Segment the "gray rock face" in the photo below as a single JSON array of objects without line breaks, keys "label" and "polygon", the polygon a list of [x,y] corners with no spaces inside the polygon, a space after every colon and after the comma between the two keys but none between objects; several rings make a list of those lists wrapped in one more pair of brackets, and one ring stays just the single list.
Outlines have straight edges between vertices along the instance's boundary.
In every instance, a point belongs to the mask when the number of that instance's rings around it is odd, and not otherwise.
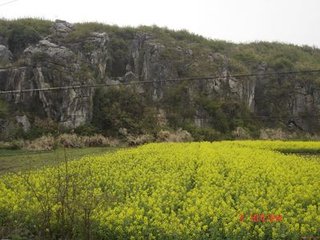
[{"label": "gray rock face", "polygon": [[[304,129],[310,130],[315,126],[314,119],[305,118],[301,116],[320,112],[320,87],[317,83],[298,79],[291,81],[282,97],[273,91],[274,87],[283,87],[280,83],[263,76],[269,69],[264,63],[258,65],[256,71],[262,75],[252,78],[239,78],[232,76],[228,68],[229,58],[221,53],[209,50],[202,54],[188,45],[165,44],[160,40],[149,34],[137,33],[129,40],[127,58],[123,65],[124,74],[114,79],[107,77],[110,72],[108,61],[112,59],[110,45],[113,36],[107,33],[93,32],[79,39],[70,40],[75,29],[73,25],[65,21],[57,20],[52,26],[50,35],[45,37],[35,44],[28,46],[18,58],[20,66],[9,70],[0,70],[0,90],[14,90],[63,87],[88,84],[105,83],[119,84],[134,81],[151,81],[153,84],[136,85],[138,92],[146,95],[155,102],[162,99],[166,90],[179,83],[166,83],[165,80],[186,76],[199,76],[203,72],[195,70],[202,68],[199,59],[207,61],[209,67],[215,64],[219,67],[211,74],[219,77],[200,81],[188,82],[188,93],[191,103],[200,93],[215,99],[231,99],[235,101],[244,103],[250,110],[258,115],[269,115],[273,112],[282,111],[295,120],[297,124]],[[74,128],[90,121],[92,117],[92,109],[94,90],[87,88],[69,88],[64,90],[54,91],[34,91],[6,96],[7,101],[17,104],[27,111],[36,112],[42,116],[50,118],[69,128]],[[0,63],[12,64],[13,58],[12,54],[6,46],[5,40],[0,38]],[[205,114],[203,110],[197,109],[194,118],[196,126],[206,126]],[[26,130],[28,124],[24,119],[18,119]],[[176,56],[175,60],[167,56],[168,52]]]},{"label": "gray rock face", "polygon": [[0,45],[0,64],[3,63],[1,64],[6,64],[11,62],[13,58],[13,56],[11,52],[6,46],[2,45]]},{"label": "gray rock face", "polygon": [[[155,101],[162,99],[164,91],[167,85],[164,81],[168,79],[174,79],[179,77],[178,70],[174,65],[171,59],[166,59],[162,57],[162,53],[166,50],[166,46],[160,43],[150,35],[142,34],[137,34],[131,45],[131,50],[130,54],[132,59],[132,65],[127,65],[126,68],[127,72],[125,78],[126,80],[130,75],[132,80],[134,78],[132,73],[139,78],[140,81],[151,81],[155,82],[149,88],[145,86],[145,91],[152,95],[152,99]],[[221,73],[221,78],[204,81],[194,84],[190,84],[190,95],[196,95],[204,91],[209,95],[213,96],[224,96],[229,95],[234,98],[238,99],[248,106],[251,111],[254,111],[254,105],[255,89],[256,83],[255,79],[251,79],[243,81],[243,79],[237,79],[231,76],[227,70],[223,70]],[[192,64],[196,65],[198,63],[192,61],[193,51],[190,49],[184,49],[179,46],[175,49],[178,51],[182,58],[189,58],[191,62],[182,66],[186,68]],[[219,53],[214,53],[209,56],[213,62],[214,61],[224,62],[227,66],[227,58],[223,55]],[[197,125],[202,125],[197,121]]]},{"label": "gray rock face", "polygon": [[125,74],[124,79],[124,81],[127,82],[135,81],[137,78],[135,74],[131,71],[129,71]]},{"label": "gray rock face", "polygon": [[221,73],[220,77],[210,80],[211,79],[204,81],[206,94],[215,97],[225,97],[239,101],[246,105],[251,112],[255,111],[254,110],[255,89],[256,85],[256,79],[238,79],[232,76],[229,72],[225,70]]},{"label": "gray rock face", "polygon": [[109,37],[106,33],[92,32],[90,36],[85,40],[84,45],[85,55],[88,62],[91,66],[95,67],[95,69],[98,73],[100,79],[104,79],[106,78],[107,66],[107,62],[109,58],[108,46],[107,46],[109,42]]},{"label": "gray rock face", "polygon": [[[75,86],[91,84],[100,81],[105,81],[107,69],[107,61],[109,57],[107,46],[109,41],[109,37],[106,33],[92,32],[84,41],[78,42],[70,42],[63,44],[65,37],[74,30],[73,25],[65,21],[57,20],[52,27],[52,34],[39,41],[37,44],[27,47],[19,60],[24,63],[24,67],[19,67],[0,71],[0,90],[36,89]],[[57,121],[62,125],[68,128],[73,128],[81,125],[91,120],[92,116],[93,93],[93,89],[87,88],[69,88],[64,90],[32,92],[15,94],[6,96],[7,100],[21,106],[26,110],[35,111],[39,114]],[[2,60],[11,61],[12,55],[10,51],[4,46],[0,44],[0,56]],[[20,118],[16,121],[20,121],[24,129],[28,129],[25,120]],[[91,73],[97,73],[94,80]]]},{"label": "gray rock face", "polygon": [[[152,81],[152,84],[136,86],[139,93],[147,94],[155,101],[161,100],[167,87],[165,80],[180,77],[171,59],[162,57],[166,47],[151,35],[140,33],[135,35],[129,48],[129,63],[125,66],[126,72],[124,76],[119,76],[120,81],[113,81],[107,78],[107,63],[110,58],[108,44],[110,40],[107,33],[92,32],[88,37],[79,41],[63,41],[74,29],[73,25],[58,19],[53,25],[51,35],[41,40],[35,45],[30,46],[24,50],[22,58],[27,66],[11,70],[0,76],[0,80],[5,82],[5,89],[51,88],[52,87],[87,84],[101,82],[114,82],[118,84],[122,82],[139,81]],[[47,91],[18,94],[7,97],[8,100],[21,105],[36,105],[46,116],[55,120],[67,127],[75,127],[90,121],[92,114],[92,105],[93,89],[69,89],[62,91]],[[210,80],[203,84],[190,85],[190,96],[195,95],[204,90],[213,96],[228,94],[243,101],[252,109],[253,105],[255,83],[251,81],[240,81],[234,78],[225,70],[221,74],[221,79]],[[179,46],[175,49],[182,56],[192,60],[194,53],[190,48],[185,49]],[[226,61],[226,57],[219,53],[215,53],[210,56],[213,61]],[[202,115],[200,111],[197,117],[201,119]],[[198,126],[206,123],[198,122]],[[182,65],[183,69],[189,67]],[[94,79],[91,73],[95,74]]]},{"label": "gray rock face", "polygon": [[40,40],[38,44],[35,46],[31,46],[24,50],[25,59],[28,64],[32,64],[34,62],[41,64],[42,64],[42,61],[52,61],[57,64],[64,65],[68,66],[74,64],[75,62],[76,57],[73,52],[69,49],[63,46],[59,46],[46,40]]},{"label": "gray rock face", "polygon": [[61,20],[56,20],[53,26],[52,27],[52,32],[57,36],[62,37],[66,37],[69,33],[73,31],[73,25],[65,21]]},{"label": "gray rock face", "polygon": [[318,120],[320,111],[320,84],[309,82],[302,85],[295,83],[294,85],[294,89],[292,92],[292,97],[288,98],[288,102],[287,105],[291,112],[291,115],[294,120],[296,124],[304,130],[311,132],[313,132],[315,126],[317,129],[320,125]]},{"label": "gray rock face", "polygon": [[7,41],[4,37],[0,35],[0,45],[8,46],[7,45]]},{"label": "gray rock face", "polygon": [[135,71],[133,73],[138,77],[140,81],[152,81],[154,82],[149,89],[146,89],[147,92],[152,95],[153,100],[156,101],[163,97],[163,90],[164,80],[178,77],[177,76],[177,70],[173,69],[171,63],[161,58],[161,53],[165,48],[165,46],[159,43],[149,35],[143,34],[137,34],[135,39],[133,40],[131,48],[131,55],[133,66],[128,67],[128,69],[132,69]]},{"label": "gray rock face", "polygon": [[[6,89],[39,89],[80,85],[94,83],[89,73],[83,72],[81,66],[86,63],[80,58],[70,49],[66,47],[57,45],[47,40],[41,40],[37,45],[28,47],[24,52],[23,57],[26,67],[14,69],[9,71],[6,83]],[[7,96],[9,101],[14,101],[16,104],[25,106],[27,109],[35,105],[39,106],[39,112],[43,111],[46,116],[59,122],[64,126],[70,128],[76,127],[90,121],[92,114],[92,100],[93,94],[92,89],[80,89],[72,88],[61,91],[45,91],[16,94],[12,96]]]},{"label": "gray rock face", "polygon": [[16,120],[19,125],[20,123],[24,132],[28,132],[31,126],[31,125],[26,115],[22,115],[24,116],[16,116]]},{"label": "gray rock face", "polygon": [[[318,119],[320,111],[320,83],[314,80],[309,76],[307,80],[291,77],[285,79],[285,77],[268,78],[262,77],[257,79],[257,85],[255,89],[255,113],[258,115],[268,116],[277,114],[287,117],[287,122],[283,123],[296,129],[305,131],[314,132],[320,129],[320,125]],[[267,121],[268,117],[266,117]]]}]

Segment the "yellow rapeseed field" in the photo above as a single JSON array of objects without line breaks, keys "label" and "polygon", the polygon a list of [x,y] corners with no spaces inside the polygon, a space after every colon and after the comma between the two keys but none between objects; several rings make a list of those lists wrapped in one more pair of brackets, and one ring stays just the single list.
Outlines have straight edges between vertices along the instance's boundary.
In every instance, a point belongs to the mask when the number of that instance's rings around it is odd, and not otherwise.
[{"label": "yellow rapeseed field", "polygon": [[145,145],[137,148],[127,149],[104,155],[84,158],[54,167],[26,173],[8,174],[0,177],[0,238],[18,236],[22,239],[243,239],[300,239],[306,237],[320,237],[320,158],[281,153],[282,150],[320,150],[320,142],[243,141],[222,141],[224,142],[178,143],[161,143]]}]

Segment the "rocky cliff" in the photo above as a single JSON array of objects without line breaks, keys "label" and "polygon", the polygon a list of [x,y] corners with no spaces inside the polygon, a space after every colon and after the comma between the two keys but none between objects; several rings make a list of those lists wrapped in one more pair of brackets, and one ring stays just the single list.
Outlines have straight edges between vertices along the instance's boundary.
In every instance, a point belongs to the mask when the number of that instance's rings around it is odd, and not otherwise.
[{"label": "rocky cliff", "polygon": [[[320,90],[319,73],[274,75],[267,75],[267,73],[320,68],[320,49],[279,44],[258,43],[249,45],[240,45],[208,40],[182,32],[172,32],[155,28],[125,29],[113,29],[99,24],[75,25],[59,20],[49,24],[45,31],[30,34],[26,36],[26,44],[18,44],[17,41],[24,41],[9,31],[0,31],[0,90],[40,89],[71,86],[102,84],[125,84],[133,81],[150,82],[134,86],[137,90],[137,94],[143,95],[160,113],[164,109],[161,105],[167,91],[184,84],[187,90],[183,99],[195,110],[190,118],[197,127],[211,127],[217,114],[210,115],[210,111],[202,98],[220,102],[228,102],[239,103],[249,111],[250,117],[273,127],[279,125],[310,132],[319,132]],[[45,119],[52,119],[67,128],[75,128],[91,122],[93,117],[93,99],[96,88],[70,88],[62,90],[34,91],[15,94],[3,94],[4,99],[12,106],[16,121],[23,125],[25,132],[30,126],[28,117],[33,114]],[[191,81],[164,82],[169,79],[186,78],[209,75],[214,77]],[[256,76],[240,76],[238,75],[255,72]],[[242,115],[238,118],[244,121],[249,118]],[[283,48],[288,55],[276,51]],[[234,116],[228,114],[223,110],[227,117]]]}]

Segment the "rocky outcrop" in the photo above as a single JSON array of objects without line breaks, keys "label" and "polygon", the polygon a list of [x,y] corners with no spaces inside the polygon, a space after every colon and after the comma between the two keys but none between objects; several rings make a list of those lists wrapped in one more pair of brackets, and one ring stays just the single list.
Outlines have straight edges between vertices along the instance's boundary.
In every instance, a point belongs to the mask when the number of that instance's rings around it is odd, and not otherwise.
[{"label": "rocky outcrop", "polygon": [[[123,65],[124,74],[120,76],[110,76],[111,68],[110,61],[114,61],[116,52],[112,52],[110,45],[113,35],[106,32],[95,31],[82,35],[80,39],[75,37],[76,26],[65,21],[57,20],[52,25],[50,34],[43,36],[41,40],[26,47],[21,55],[13,56],[5,39],[0,36],[0,64],[4,66],[15,66],[8,69],[0,69],[0,90],[42,89],[59,88],[65,89],[45,91],[31,91],[26,93],[10,94],[5,95],[7,101],[18,106],[23,117],[26,112],[31,112],[47,118],[51,118],[67,128],[73,128],[89,122],[92,118],[92,109],[94,92],[94,88],[69,88],[75,86],[103,83],[121,84],[134,81],[151,82],[147,84],[135,85],[138,93],[146,95],[150,101],[159,102],[163,99],[166,90],[178,85],[178,82],[165,82],[166,80],[201,75],[203,69],[210,68],[212,78],[186,82],[188,89],[187,93],[190,103],[194,104],[194,99],[201,94],[212,99],[229,99],[243,104],[253,113],[260,116],[286,115],[288,119],[280,118],[285,126],[290,119],[291,126],[310,131],[319,125],[315,119],[309,116],[316,116],[320,110],[320,85],[314,81],[299,79],[270,78],[263,75],[269,70],[269,66],[263,62],[258,64],[254,70],[262,75],[255,77],[241,77],[233,76],[229,68],[230,57],[225,53],[212,49],[199,50],[199,46],[194,47],[194,43],[188,43],[172,40],[165,42],[151,34],[138,31],[132,35],[131,39],[126,39],[127,55]],[[196,126],[201,127],[208,125],[207,114],[203,109],[196,109],[194,116],[194,122]],[[16,121],[24,125],[24,129],[28,128],[26,121],[17,118]],[[238,128],[234,135],[245,135]],[[284,91],[274,91],[275,87]],[[166,112],[162,112],[162,116],[166,116]]]},{"label": "rocky outcrop", "polygon": [[257,85],[255,89],[255,107],[254,111],[257,115],[262,116],[265,120],[282,122],[280,123],[292,129],[300,130],[308,132],[316,132],[320,130],[319,118],[320,108],[320,83],[312,79],[317,77],[311,75],[304,78],[292,76],[258,77],[256,81]]},{"label": "rocky outcrop", "polygon": [[21,125],[24,132],[28,132],[30,130],[31,126],[31,125],[27,116],[25,115],[21,115],[23,116],[16,116],[16,122]]},{"label": "rocky outcrop", "polygon": [[[2,84],[4,85],[6,90],[35,89],[48,89],[58,87],[76,86],[86,84],[91,84],[94,82],[89,72],[85,72],[86,67],[89,67],[84,59],[80,57],[71,49],[65,46],[59,45],[49,41],[50,37],[39,41],[36,45],[30,46],[24,50],[21,60],[25,66],[10,69],[4,73],[5,79],[1,79]],[[92,114],[92,104],[93,90],[84,88],[83,89],[69,88],[65,90],[38,91],[9,95],[5,96],[8,101],[20,106],[27,111],[35,111],[40,114],[59,122],[64,126],[70,128],[76,127],[90,121]],[[64,37],[72,29],[70,24],[59,21],[53,26],[54,33]],[[92,57],[92,64],[97,63],[95,57]],[[93,48],[93,56],[97,50]]]},{"label": "rocky outcrop", "polygon": [[[156,101],[163,97],[163,90],[162,86],[165,85],[164,80],[178,77],[176,69],[173,69],[170,59],[166,59],[161,58],[161,54],[164,50],[166,46],[156,41],[158,40],[152,38],[152,36],[145,34],[137,34],[135,38],[133,39],[130,52],[130,56],[132,60],[132,65],[126,69],[133,69],[133,74],[138,77],[139,81],[151,81],[154,83],[148,87],[146,84],[145,90],[151,95],[153,100]],[[127,79],[130,75],[132,80],[134,78],[130,71],[126,73]]]},{"label": "rocky outcrop", "polygon": [[66,37],[69,33],[73,31],[74,27],[73,28],[73,24],[67,22],[62,20],[56,20],[53,26],[52,27],[52,34],[58,37]]},{"label": "rocky outcrop", "polygon": [[0,43],[0,66],[3,65],[5,65],[12,62],[13,58],[13,56],[10,50],[4,45],[1,45]]}]

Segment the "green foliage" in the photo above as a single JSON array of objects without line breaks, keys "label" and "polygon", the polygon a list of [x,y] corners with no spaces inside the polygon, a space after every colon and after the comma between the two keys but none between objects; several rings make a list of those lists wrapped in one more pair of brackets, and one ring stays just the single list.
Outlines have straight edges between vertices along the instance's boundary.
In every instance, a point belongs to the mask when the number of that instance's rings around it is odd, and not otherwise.
[{"label": "green foliage", "polygon": [[95,135],[98,131],[97,128],[90,124],[85,124],[83,125],[82,125],[74,129],[74,131],[77,135],[84,136],[91,136]]},{"label": "green foliage", "polygon": [[239,62],[247,65],[258,64],[263,61],[259,55],[255,52],[253,48],[242,48],[241,51],[238,51],[234,54],[233,59]]},{"label": "green foliage", "polygon": [[[107,73],[110,78],[122,76],[126,73],[126,64],[134,65],[130,53],[130,47],[137,34],[146,34],[150,39],[165,46],[159,52],[159,63],[169,67],[172,74],[181,77],[219,75],[226,70],[232,75],[260,72],[278,72],[312,69],[320,69],[320,50],[314,47],[298,46],[276,42],[256,42],[248,44],[236,44],[219,40],[212,40],[184,30],[176,31],[156,26],[122,27],[97,23],[80,23],[74,25],[74,30],[64,39],[58,40],[71,43],[84,41],[93,32],[104,32],[108,34],[109,38],[108,46]],[[121,127],[127,128],[132,133],[144,133],[149,129],[154,130],[155,107],[164,108],[169,122],[169,128],[192,127],[197,109],[203,110],[209,119],[209,127],[213,131],[196,129],[192,131],[201,139],[215,139],[217,134],[228,136],[235,128],[240,126],[249,130],[252,134],[257,135],[260,119],[254,119],[252,115],[243,105],[226,96],[200,96],[203,90],[197,91],[197,85],[182,83],[171,86],[164,91],[164,97],[156,107],[152,100],[146,101],[147,96],[141,96],[135,92],[121,89],[102,92],[98,91],[95,98],[93,128],[85,126],[81,127],[76,131],[92,134],[94,131],[116,134]],[[290,113],[284,111],[284,106],[288,106],[288,97],[293,90],[293,85],[289,82],[296,82],[295,77],[268,77],[269,83],[261,89],[256,88],[255,103],[259,110],[258,115],[267,115],[271,117],[263,122],[272,126],[279,125],[279,118],[282,122]],[[38,19],[21,19],[12,21],[0,20],[0,37],[7,42],[16,59],[18,59],[21,52],[30,44],[34,44],[41,38],[49,34],[52,22]],[[97,75],[90,66],[82,65],[81,70],[74,76],[80,79],[94,79]],[[38,102],[28,106],[28,111],[39,116],[46,116]],[[47,131],[34,126],[30,132],[28,138],[38,137],[42,133]],[[45,61],[47,56],[40,54],[34,54],[33,59],[36,63]],[[94,46],[84,42],[83,49],[86,53],[91,52]],[[320,76],[311,76],[303,79],[315,82],[320,82]],[[6,116],[6,107],[2,106],[0,101],[0,116]],[[17,136],[23,136],[22,129],[17,129]],[[144,54],[144,49],[142,45],[140,55]],[[140,57],[140,67],[144,58]],[[141,68],[136,74],[140,74]],[[145,92],[150,93],[149,89]]]},{"label": "green foliage", "polygon": [[79,40],[89,36],[91,32],[104,32],[105,30],[105,25],[101,23],[91,22],[89,23],[85,23],[79,24],[81,23],[75,24],[74,29],[67,37],[66,41],[70,42],[75,40]]},{"label": "green foliage", "polygon": [[0,26],[1,26],[0,30],[0,34],[3,36],[7,36],[8,32],[9,34],[11,29],[12,30],[17,27],[30,26],[42,36],[44,36],[50,33],[50,28],[52,24],[52,22],[47,20],[34,18],[21,18],[23,19],[9,20],[0,19]]},{"label": "green foliage", "polygon": [[47,60],[49,56],[48,53],[44,52],[37,52],[32,55],[32,59],[31,59],[33,63],[42,62],[43,62]]},{"label": "green foliage", "polygon": [[0,118],[5,118],[8,114],[8,104],[6,102],[1,99],[0,100]]},{"label": "green foliage", "polygon": [[[215,100],[211,98],[204,96],[199,96],[196,100],[196,106],[200,109],[204,110],[207,115],[209,126],[219,132],[223,134],[225,138],[229,138],[228,135],[234,130],[238,127],[243,127],[248,129],[253,135],[257,134],[257,130],[259,126],[259,121],[254,118],[254,114],[250,112],[244,104],[240,102],[231,100]],[[205,138],[204,140],[210,140],[211,136],[209,139]],[[208,134],[204,134],[205,136]]]},{"label": "green foliage", "polygon": [[21,19],[9,21],[4,20],[0,20],[0,35],[3,36],[8,43],[9,48],[14,55],[20,54],[29,44],[33,44],[39,41],[44,36],[49,34],[50,27],[53,24],[49,21],[38,19],[27,18],[25,19]]},{"label": "green foliage", "polygon": [[231,49],[235,48],[236,45],[232,43],[222,40],[207,40],[207,43],[211,50],[215,52],[218,52],[229,55],[228,53],[232,50]]},{"label": "green foliage", "polygon": [[28,132],[24,132],[23,130],[19,128],[19,131],[16,133],[15,138],[22,138],[31,140],[34,139],[38,138],[42,136],[50,134],[54,136],[57,136],[60,132],[60,130],[57,122],[56,122],[51,119],[41,119],[37,117],[35,117],[32,123],[32,127],[31,128]]},{"label": "green foliage", "polygon": [[189,88],[188,82],[182,82],[178,84],[168,87],[164,93],[164,96],[161,103],[166,110],[169,123],[173,128],[178,128],[192,121],[195,113],[195,109],[190,101]]},{"label": "green foliage", "polygon": [[[126,70],[125,68],[127,63],[129,62],[129,51],[130,41],[134,38],[135,30],[130,27],[125,27],[121,28],[115,25],[109,25],[98,23],[93,22],[89,23],[79,23],[74,25],[74,30],[63,40],[69,42],[82,40],[88,37],[93,32],[104,32],[108,34],[110,40],[108,43],[108,49],[110,56],[108,60],[108,75],[111,77],[117,77],[125,75]],[[92,51],[92,46],[86,44],[83,49],[88,52]]]},{"label": "green foliage", "polygon": [[93,117],[92,124],[105,134],[109,135],[118,136],[120,127],[128,130],[129,133],[134,134],[139,134],[144,133],[147,131],[156,131],[155,111],[146,104],[145,100],[132,89],[125,87],[113,87],[106,89],[99,89],[96,93],[94,98]]},{"label": "green foliage", "polygon": [[41,38],[38,32],[34,30],[34,28],[27,26],[16,26],[10,33],[8,41],[9,47],[13,54],[17,54],[23,51],[28,44],[32,44],[38,42]]},{"label": "green foliage", "polygon": [[272,67],[276,72],[280,72],[291,71],[293,70],[294,66],[293,62],[286,57],[281,56],[281,57],[275,59],[273,63],[272,62]]},{"label": "green foliage", "polygon": [[[161,105],[166,111],[169,124],[172,128],[176,129],[180,127],[189,131],[196,140],[209,140],[209,141],[226,138],[230,138],[232,131],[236,129],[236,127],[245,127],[252,135],[257,136],[257,131],[260,126],[258,120],[254,118],[254,114],[250,112],[248,108],[242,103],[231,99],[223,98],[216,96],[207,96],[198,92],[191,101],[190,88],[192,88],[189,83],[185,82],[174,86],[172,86],[165,91],[164,99],[162,100]],[[205,125],[200,128],[195,126],[194,122],[197,110]]]},{"label": "green foliage", "polygon": [[195,141],[215,141],[225,139],[228,137],[226,135],[221,133],[210,127],[196,127],[195,125],[191,124],[184,126],[184,128],[189,132],[190,132],[193,137]]},{"label": "green foliage", "polygon": [[[319,49],[303,46],[305,47],[301,47],[291,44],[287,44],[276,42],[254,42],[256,43],[245,44],[241,44],[233,51],[237,56],[243,52],[250,53],[252,57],[246,60],[240,60],[244,63],[249,60],[249,67],[258,63],[254,60],[259,60],[259,62],[263,62],[269,66],[273,71],[282,70],[290,70],[294,69],[298,70],[313,69],[317,69],[320,67],[319,56],[320,58],[320,53]],[[235,56],[231,53],[231,57]]]},{"label": "green foliage", "polygon": [[83,39],[89,36],[91,32],[105,32],[111,35],[117,36],[119,38],[127,39],[132,37],[134,33],[134,28],[130,27],[120,27],[116,25],[111,25],[94,22],[88,22],[84,23],[78,23],[74,25],[74,31],[71,32],[68,36],[66,40],[67,41],[71,42],[71,41]]},{"label": "green foliage", "polygon": [[111,69],[110,72],[111,77],[116,77],[123,76],[126,72],[126,65],[129,61],[129,44],[124,39],[120,38],[112,38],[109,43],[110,48],[110,52],[111,58],[109,64],[110,64],[109,69]]}]

